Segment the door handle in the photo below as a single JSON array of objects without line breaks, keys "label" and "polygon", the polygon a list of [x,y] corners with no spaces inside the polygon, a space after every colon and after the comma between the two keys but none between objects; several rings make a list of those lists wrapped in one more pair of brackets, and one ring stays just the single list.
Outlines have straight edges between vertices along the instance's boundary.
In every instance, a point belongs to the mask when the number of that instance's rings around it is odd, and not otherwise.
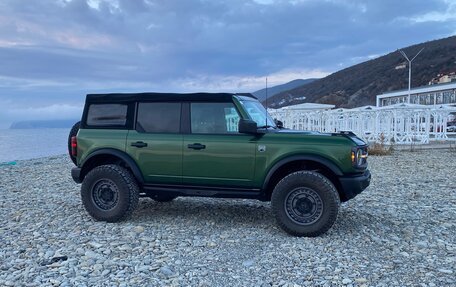
[{"label": "door handle", "polygon": [[139,148],[147,147],[147,143],[145,143],[141,141],[139,141],[131,143],[131,146]]},{"label": "door handle", "polygon": [[204,149],[207,147],[204,145],[199,143],[196,143],[192,144],[188,144],[187,148],[188,146],[188,148],[198,150]]}]

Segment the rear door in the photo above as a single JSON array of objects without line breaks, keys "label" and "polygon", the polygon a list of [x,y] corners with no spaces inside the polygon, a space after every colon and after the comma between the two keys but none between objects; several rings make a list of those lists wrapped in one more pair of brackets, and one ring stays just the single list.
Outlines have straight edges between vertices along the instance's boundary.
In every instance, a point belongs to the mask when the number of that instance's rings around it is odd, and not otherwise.
[{"label": "rear door", "polygon": [[215,102],[213,103],[201,102],[188,103],[190,112],[190,133],[184,134],[183,157],[183,183],[191,185],[232,187],[251,187],[254,172],[256,141],[253,135],[240,134],[238,131],[239,114],[233,103],[229,102]]},{"label": "rear door", "polygon": [[136,125],[136,129],[129,132],[128,136],[126,149],[128,154],[137,162],[146,183],[151,184],[179,184],[182,180],[182,155],[183,137],[180,130],[181,112],[182,103],[177,102],[139,102],[137,108]]}]

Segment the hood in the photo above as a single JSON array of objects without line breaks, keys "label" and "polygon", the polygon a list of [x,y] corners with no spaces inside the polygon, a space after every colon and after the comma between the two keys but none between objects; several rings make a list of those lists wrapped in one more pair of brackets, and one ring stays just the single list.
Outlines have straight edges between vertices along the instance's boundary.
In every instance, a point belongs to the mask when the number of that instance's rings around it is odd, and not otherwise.
[{"label": "hood", "polygon": [[347,131],[343,131],[336,133],[323,133],[315,131],[307,131],[299,130],[285,129],[286,128],[282,129],[268,130],[268,132],[273,133],[280,134],[307,135],[331,136],[340,136],[348,138],[352,141],[357,145],[359,146],[363,146],[367,145],[365,141],[364,141],[353,133],[354,132]]}]

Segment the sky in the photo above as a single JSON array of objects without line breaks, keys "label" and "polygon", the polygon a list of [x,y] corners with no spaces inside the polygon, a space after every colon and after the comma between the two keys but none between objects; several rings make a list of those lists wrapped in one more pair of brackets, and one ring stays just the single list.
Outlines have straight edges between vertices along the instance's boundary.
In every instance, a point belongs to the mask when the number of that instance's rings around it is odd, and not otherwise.
[{"label": "sky", "polygon": [[123,92],[251,92],[264,87],[266,76],[270,86],[285,83],[294,79],[320,78],[344,68],[394,51],[399,48],[456,34],[456,0],[219,0],[0,0],[0,128],[8,128],[13,121],[44,119],[80,119],[86,93]]}]

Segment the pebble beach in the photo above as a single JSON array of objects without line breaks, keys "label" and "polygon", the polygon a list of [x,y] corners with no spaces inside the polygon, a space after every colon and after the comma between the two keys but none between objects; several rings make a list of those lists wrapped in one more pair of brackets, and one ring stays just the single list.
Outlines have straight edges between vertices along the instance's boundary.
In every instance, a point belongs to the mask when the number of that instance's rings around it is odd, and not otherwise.
[{"label": "pebble beach", "polygon": [[336,223],[325,235],[315,238],[298,238],[287,235],[275,223],[269,203],[250,200],[199,198],[180,198],[168,203],[161,203],[142,197],[138,208],[129,220],[118,223],[95,222],[84,210],[80,197],[80,185],[74,183],[69,173],[73,165],[66,155],[19,161],[14,165],[0,165],[0,286],[456,286],[456,153],[454,149],[396,151],[391,156],[369,156],[369,164],[373,177],[371,186],[353,200],[342,204]]}]

